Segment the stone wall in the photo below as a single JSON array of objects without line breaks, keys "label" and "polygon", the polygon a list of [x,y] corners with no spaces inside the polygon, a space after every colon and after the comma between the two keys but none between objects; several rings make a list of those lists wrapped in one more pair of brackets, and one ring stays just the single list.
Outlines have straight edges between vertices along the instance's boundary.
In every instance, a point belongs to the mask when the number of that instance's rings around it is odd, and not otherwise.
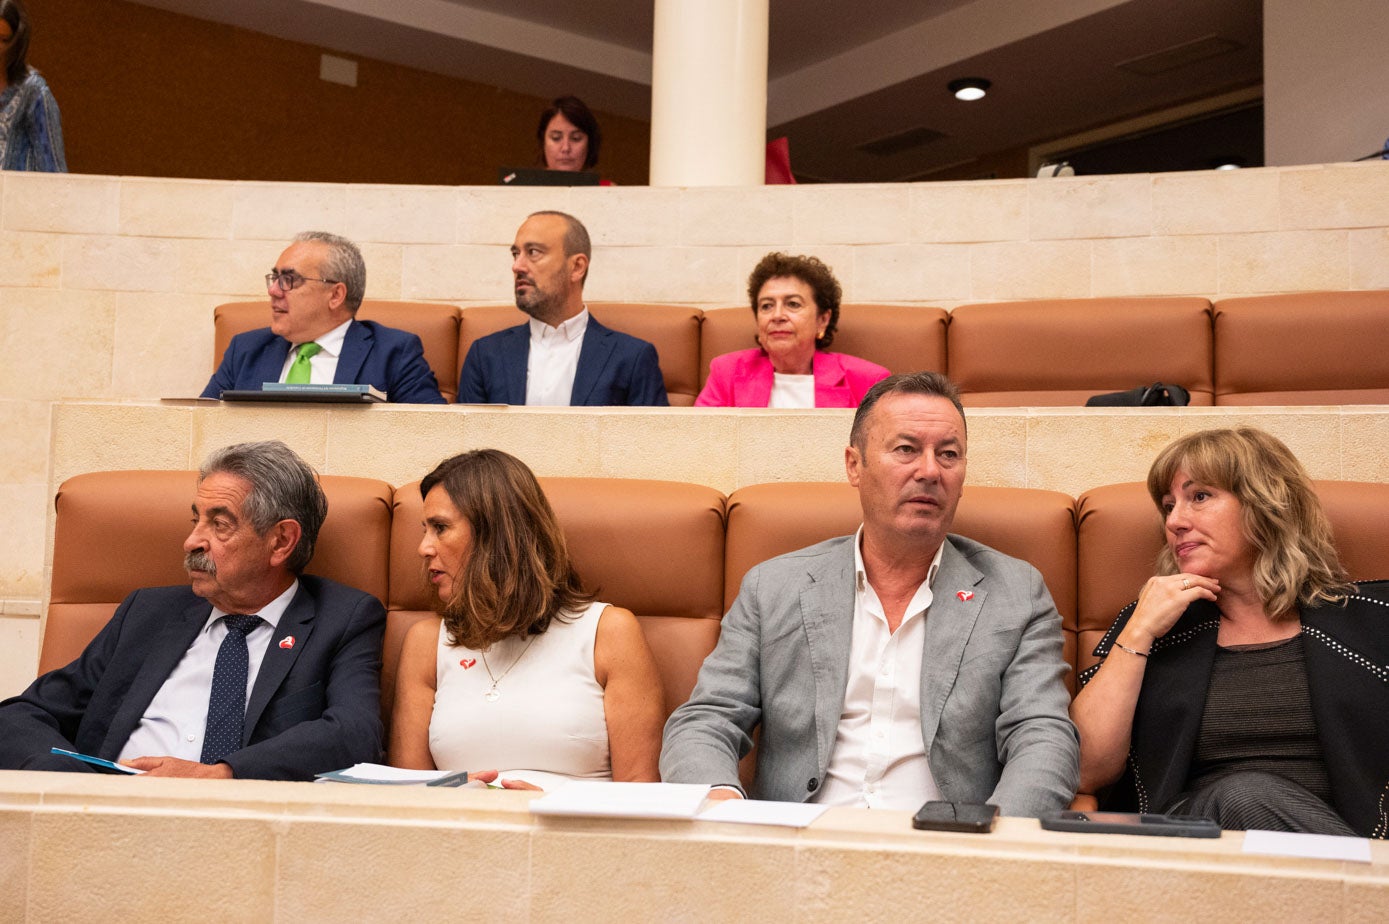
[{"label": "stone wall", "polygon": [[[8,528],[0,532],[0,652],[0,683],[9,688],[33,650],[44,587],[45,536],[52,502],[50,475],[74,469],[54,440],[55,407],[66,401],[137,402],[198,394],[212,369],[212,307],[224,301],[263,297],[262,277],[294,233],[316,227],[358,239],[368,260],[368,296],[479,304],[509,301],[508,247],[521,220],[531,210],[556,207],[578,215],[591,230],[596,249],[587,294],[594,300],[671,302],[713,307],[743,303],[746,272],[769,249],[814,253],[829,262],[843,283],[845,300],[953,307],[968,301],[1119,295],[1227,296],[1303,290],[1389,288],[1389,164],[1366,164],[1040,180],[730,189],[421,187],[233,182],[0,173],[0,473],[0,502]],[[665,438],[631,446],[619,442],[621,411],[571,415],[555,425],[598,448],[556,474],[603,474],[609,460],[631,454],[648,473],[686,471],[689,411],[671,411],[659,427]],[[1113,445],[1100,417],[1013,413],[1017,453],[971,467],[1009,473],[992,483],[1038,484],[1037,440],[1050,439],[1068,452],[1055,456],[1056,473]],[[1340,476],[1380,479],[1388,437],[1382,415],[1332,411],[1316,419],[1314,444],[1330,448]],[[151,450],[155,436],[125,424],[89,434],[103,468],[133,467]],[[739,426],[715,415],[695,428],[718,454],[718,428]],[[193,464],[201,440],[160,432]],[[365,432],[362,445],[347,456],[373,456],[374,436]],[[470,412],[455,411],[449,425],[466,427]],[[472,432],[491,433],[496,424],[478,419]],[[284,418],[246,430],[274,432]],[[558,445],[559,432],[545,431],[545,445]],[[1123,451],[1147,459],[1153,446]],[[820,470],[820,460],[787,466]],[[798,427],[766,420],[761,428]]]}]

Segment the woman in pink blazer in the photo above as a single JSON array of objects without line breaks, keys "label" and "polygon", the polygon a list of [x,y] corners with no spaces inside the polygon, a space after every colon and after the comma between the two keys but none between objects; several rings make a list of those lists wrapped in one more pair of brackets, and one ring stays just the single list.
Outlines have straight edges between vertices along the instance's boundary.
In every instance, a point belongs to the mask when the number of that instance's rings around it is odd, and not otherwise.
[{"label": "woman in pink blazer", "polygon": [[808,407],[856,407],[870,387],[890,374],[889,369],[856,357],[828,351],[837,326],[842,290],[829,267],[817,258],[776,253],[767,254],[750,273],[748,289],[759,347],[718,356],[711,362],[709,378],[695,401],[696,406],[801,408]]}]

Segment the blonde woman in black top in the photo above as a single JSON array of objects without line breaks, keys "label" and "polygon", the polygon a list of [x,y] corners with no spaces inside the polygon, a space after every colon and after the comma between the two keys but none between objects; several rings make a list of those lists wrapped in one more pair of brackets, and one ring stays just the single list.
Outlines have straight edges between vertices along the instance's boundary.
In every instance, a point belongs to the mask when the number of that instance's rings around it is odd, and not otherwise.
[{"label": "blonde woman in black top", "polygon": [[1124,610],[1094,651],[1102,660],[1084,673],[1071,713],[1081,737],[1081,792],[1097,793],[1104,808],[1208,816],[1229,830],[1250,828],[1385,837],[1389,779],[1389,604],[1389,587],[1349,584],[1332,543],[1330,526],[1305,471],[1284,444],[1261,430],[1246,428],[1194,432],[1163,449],[1148,474],[1147,489],[1163,518],[1166,540],[1156,571],[1135,602]]}]

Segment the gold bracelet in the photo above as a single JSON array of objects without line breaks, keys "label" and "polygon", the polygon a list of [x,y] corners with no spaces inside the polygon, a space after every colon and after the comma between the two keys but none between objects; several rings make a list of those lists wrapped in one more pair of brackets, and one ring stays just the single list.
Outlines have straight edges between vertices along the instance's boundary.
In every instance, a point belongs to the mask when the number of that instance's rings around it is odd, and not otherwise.
[{"label": "gold bracelet", "polygon": [[1113,646],[1133,655],[1144,658],[1149,658],[1149,652],[1142,652],[1126,646],[1116,640]]}]

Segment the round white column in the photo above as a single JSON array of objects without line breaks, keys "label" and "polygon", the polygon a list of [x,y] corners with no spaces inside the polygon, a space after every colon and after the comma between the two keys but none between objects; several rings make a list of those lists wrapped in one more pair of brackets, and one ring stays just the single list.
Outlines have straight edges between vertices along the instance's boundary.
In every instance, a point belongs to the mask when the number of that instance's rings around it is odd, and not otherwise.
[{"label": "round white column", "polygon": [[651,186],[722,186],[763,185],[765,177],[766,109],[769,0],[655,0],[654,14],[650,180]]}]

